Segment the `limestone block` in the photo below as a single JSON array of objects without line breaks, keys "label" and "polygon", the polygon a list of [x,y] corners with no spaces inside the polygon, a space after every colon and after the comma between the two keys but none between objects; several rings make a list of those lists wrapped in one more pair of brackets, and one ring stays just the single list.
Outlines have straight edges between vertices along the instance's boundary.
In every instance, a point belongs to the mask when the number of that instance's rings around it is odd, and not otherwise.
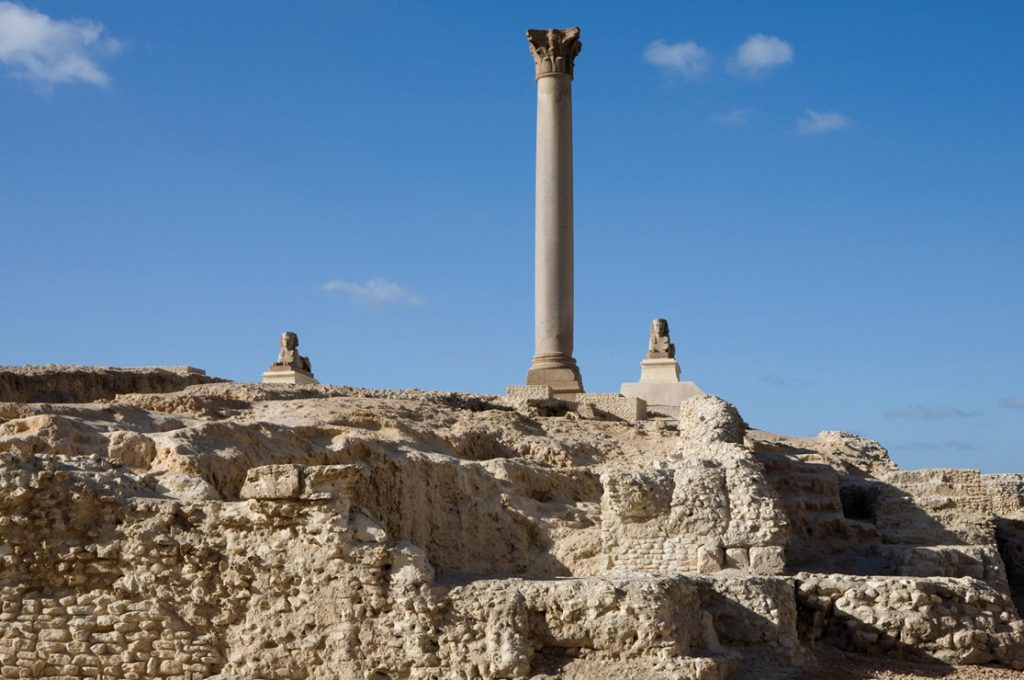
[{"label": "limestone block", "polygon": [[720,543],[709,543],[698,548],[697,555],[697,572],[703,574],[712,573],[723,569],[725,565],[725,551],[723,547]]},{"label": "limestone block", "polygon": [[534,407],[541,407],[555,403],[556,396],[551,386],[544,384],[539,384],[535,385],[511,385],[506,388],[506,398],[516,409],[522,409],[529,406]]},{"label": "limestone block", "polygon": [[729,548],[725,550],[725,564],[727,568],[746,570],[750,567],[749,553],[747,548]]},{"label": "limestone block", "polygon": [[779,546],[754,546],[749,549],[749,567],[751,572],[755,574],[767,575],[782,574],[785,568],[785,555],[783,547]]},{"label": "limestone block", "polygon": [[135,470],[145,471],[151,465],[156,456],[156,448],[152,439],[136,432],[124,431],[115,431],[109,435],[108,456]]},{"label": "limestone block", "polygon": [[511,385],[506,387],[506,397],[511,400],[520,401],[545,400],[554,399],[554,393],[550,385]]},{"label": "limestone block", "polygon": [[332,498],[347,498],[351,496],[353,487],[359,479],[362,473],[362,465],[329,465],[327,466],[305,466],[302,471],[302,487],[301,498],[311,500],[322,500]]},{"label": "limestone block", "polygon": [[253,499],[278,500],[299,498],[301,486],[300,466],[295,465],[268,465],[250,468],[247,472],[245,481],[240,492],[240,498],[245,499]]},{"label": "limestone block", "polygon": [[624,521],[636,521],[668,514],[674,489],[674,476],[671,470],[649,470],[643,471],[623,470],[607,472],[601,478],[605,493],[602,499],[602,507]]},{"label": "limestone block", "polygon": [[394,584],[400,586],[414,586],[431,583],[434,578],[434,571],[425,552],[417,546],[404,541],[398,541],[391,553],[391,577]]},{"label": "limestone block", "polygon": [[577,404],[591,406],[600,415],[604,414],[613,416],[629,422],[637,422],[646,418],[647,406],[646,402],[637,398],[629,398],[613,393],[584,393],[577,398]]},{"label": "limestone block", "polygon": [[157,476],[157,489],[166,495],[181,500],[191,502],[209,500],[222,500],[221,496],[214,487],[201,478],[181,473],[165,472]]}]

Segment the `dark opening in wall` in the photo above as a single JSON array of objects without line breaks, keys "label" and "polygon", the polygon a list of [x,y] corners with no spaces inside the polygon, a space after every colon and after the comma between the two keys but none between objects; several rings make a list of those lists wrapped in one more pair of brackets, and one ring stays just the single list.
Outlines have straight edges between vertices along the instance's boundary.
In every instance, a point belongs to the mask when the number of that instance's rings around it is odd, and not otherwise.
[{"label": "dark opening in wall", "polygon": [[844,518],[875,523],[876,520],[875,509],[879,492],[874,487],[863,485],[840,486],[840,497]]},{"label": "dark opening in wall", "polygon": [[998,549],[1006,567],[1008,580],[1015,603],[1019,611],[1024,611],[1024,521],[1001,517],[997,517],[996,521]]}]

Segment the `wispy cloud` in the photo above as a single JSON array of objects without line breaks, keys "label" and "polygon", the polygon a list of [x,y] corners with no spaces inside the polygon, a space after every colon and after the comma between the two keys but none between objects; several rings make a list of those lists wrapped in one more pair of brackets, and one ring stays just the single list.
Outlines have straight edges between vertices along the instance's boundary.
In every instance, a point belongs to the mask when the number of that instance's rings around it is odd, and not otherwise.
[{"label": "wispy cloud", "polygon": [[929,421],[971,418],[981,415],[982,411],[968,411],[952,406],[932,406],[913,405],[902,408],[884,411],[884,417],[895,419],[921,420]]},{"label": "wispy cloud", "polygon": [[793,60],[794,52],[792,46],[786,41],[774,36],[768,36],[758,33],[747,38],[738,48],[732,62],[733,69],[746,75],[753,76],[762,74]]},{"label": "wispy cloud", "polygon": [[642,56],[647,62],[688,79],[698,79],[708,70],[711,60],[709,52],[694,42],[667,43],[662,40],[657,40],[647,45]]},{"label": "wispy cloud", "polygon": [[362,304],[366,304],[378,306],[399,305],[419,305],[424,303],[422,298],[397,284],[380,278],[374,278],[363,284],[338,280],[328,282],[322,285],[322,289],[329,292],[340,292],[348,295],[352,301]]},{"label": "wispy cloud", "polygon": [[1024,410],[1024,397],[1007,397],[1000,400],[1000,405],[1005,408]]},{"label": "wispy cloud", "polygon": [[949,440],[941,443],[929,442],[913,442],[892,447],[906,451],[939,451],[944,450],[967,451],[977,451],[978,447],[970,443],[958,440]]},{"label": "wispy cloud", "polygon": [[750,120],[753,114],[753,109],[746,108],[744,109],[734,109],[722,112],[712,116],[712,121],[721,125],[736,126],[742,126],[747,124]]},{"label": "wispy cloud", "polygon": [[0,1],[0,63],[12,75],[47,85],[80,82],[106,87],[111,78],[98,64],[98,58],[112,55],[120,51],[122,44],[114,38],[104,36],[104,27],[99,23],[82,19],[66,20],[55,20],[44,14],[12,2]]},{"label": "wispy cloud", "polygon": [[819,112],[809,109],[796,121],[795,132],[801,135],[816,135],[840,130],[852,126],[852,120],[837,111]]}]

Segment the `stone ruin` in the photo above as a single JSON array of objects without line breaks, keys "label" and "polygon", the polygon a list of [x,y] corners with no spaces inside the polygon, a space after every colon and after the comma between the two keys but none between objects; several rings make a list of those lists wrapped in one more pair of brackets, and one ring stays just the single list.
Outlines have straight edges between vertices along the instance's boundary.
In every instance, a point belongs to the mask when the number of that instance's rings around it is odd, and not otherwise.
[{"label": "stone ruin", "polygon": [[[83,403],[23,401],[0,371],[0,678],[328,679],[735,679],[749,678],[874,677],[863,670],[902,664],[924,677],[949,676],[965,665],[990,665],[999,678],[1024,668],[1024,624],[1016,609],[1024,600],[1024,475],[984,475],[972,470],[899,470],[879,444],[836,431],[801,439],[748,427],[735,407],[709,394],[689,398],[669,417],[623,418],[584,402],[558,399],[543,385],[514,390],[507,396],[208,381],[175,389],[122,393]],[[28,370],[37,385],[67,381],[60,366]]]}]

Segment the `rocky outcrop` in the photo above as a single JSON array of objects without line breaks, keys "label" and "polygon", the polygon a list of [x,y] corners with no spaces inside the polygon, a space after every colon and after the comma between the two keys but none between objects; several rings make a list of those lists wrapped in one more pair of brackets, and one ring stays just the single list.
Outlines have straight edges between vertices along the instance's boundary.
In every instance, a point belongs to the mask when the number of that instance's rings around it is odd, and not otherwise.
[{"label": "rocky outcrop", "polygon": [[111,399],[119,394],[176,392],[189,386],[221,381],[207,376],[204,371],[190,367],[112,368],[104,367],[47,365],[43,366],[0,366],[0,402],[85,403],[103,399]]},{"label": "rocky outcrop", "polygon": [[950,665],[991,663],[1024,668],[1024,627],[1010,598],[1019,578],[1020,537],[1004,523],[1021,521],[1020,480],[952,470],[899,472],[879,445],[841,432],[797,439],[748,429],[734,406],[708,395],[684,403],[677,418],[588,418],[564,402],[443,393],[375,391],[341,387],[210,383],[170,392],[125,394],[90,403],[0,403],[0,677],[227,678],[668,678],[722,679],[743,668],[813,669],[821,645],[884,658],[902,657]]}]

